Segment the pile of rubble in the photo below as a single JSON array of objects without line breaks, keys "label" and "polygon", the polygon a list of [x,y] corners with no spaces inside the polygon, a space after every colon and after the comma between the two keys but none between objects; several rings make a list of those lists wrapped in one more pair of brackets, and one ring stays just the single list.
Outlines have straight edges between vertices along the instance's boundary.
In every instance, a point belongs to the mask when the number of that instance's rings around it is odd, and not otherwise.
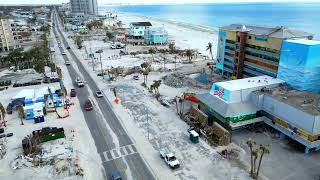
[{"label": "pile of rubble", "polygon": [[172,73],[174,74],[167,75],[163,77],[162,76],[163,82],[164,84],[171,87],[177,88],[181,88],[187,86],[187,84],[185,80],[187,78],[184,75],[176,73]]},{"label": "pile of rubble", "polygon": [[41,147],[41,151],[37,154],[24,155],[22,154],[15,158],[11,163],[11,169],[21,169],[25,167],[31,168],[32,167],[37,168],[39,167],[48,169],[48,177],[55,178],[76,177],[76,179],[83,179],[83,171],[79,165],[75,153],[73,149],[72,144],[60,139],[59,141],[57,140],[49,142],[43,143]]}]

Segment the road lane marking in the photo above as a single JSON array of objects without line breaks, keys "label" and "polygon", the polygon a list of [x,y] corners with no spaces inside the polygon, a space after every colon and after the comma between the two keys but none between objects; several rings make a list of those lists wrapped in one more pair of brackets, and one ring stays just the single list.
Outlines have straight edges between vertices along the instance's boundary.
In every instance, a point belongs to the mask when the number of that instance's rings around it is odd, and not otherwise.
[{"label": "road lane marking", "polygon": [[106,151],[102,152],[104,159],[102,159],[103,162],[107,162],[127,156],[131,155],[136,154],[138,153],[134,144],[130,144],[130,145],[123,146],[118,148],[116,148]]}]

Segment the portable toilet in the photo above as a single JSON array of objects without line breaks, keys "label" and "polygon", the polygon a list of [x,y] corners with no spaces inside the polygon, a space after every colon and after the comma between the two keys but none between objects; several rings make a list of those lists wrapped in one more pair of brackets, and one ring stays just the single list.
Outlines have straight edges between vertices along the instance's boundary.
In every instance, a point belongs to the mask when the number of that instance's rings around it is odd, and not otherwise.
[{"label": "portable toilet", "polygon": [[34,118],[34,115],[33,104],[28,104],[24,106],[24,117],[26,120],[30,120]]},{"label": "portable toilet", "polygon": [[37,97],[36,99],[36,103],[40,102],[44,103],[45,99],[44,101],[44,97]]},{"label": "portable toilet", "polygon": [[44,103],[40,102],[39,103],[35,103],[33,108],[34,112],[34,119],[35,123],[45,122],[44,121],[44,113],[43,111]]},{"label": "portable toilet", "polygon": [[25,106],[28,105],[33,104],[33,102],[32,98],[25,98],[24,102]]},{"label": "portable toilet", "polygon": [[190,131],[189,132],[189,137],[191,141],[191,142],[196,143],[200,142],[199,141],[199,135],[196,131],[192,130]]}]

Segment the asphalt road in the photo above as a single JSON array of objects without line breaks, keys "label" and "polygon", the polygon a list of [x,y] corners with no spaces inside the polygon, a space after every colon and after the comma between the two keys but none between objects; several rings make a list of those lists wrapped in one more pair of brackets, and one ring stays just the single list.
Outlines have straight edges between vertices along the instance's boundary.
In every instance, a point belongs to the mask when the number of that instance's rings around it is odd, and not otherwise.
[{"label": "asphalt road", "polygon": [[[86,122],[94,139],[95,144],[103,162],[102,166],[103,166],[107,180],[109,179],[112,171],[117,170],[123,174],[128,165],[134,180],[154,180],[155,178],[139,154],[136,150],[135,146],[123,128],[119,120],[113,111],[109,101],[105,98],[99,98],[95,97],[97,103],[103,114],[95,110],[87,112],[82,108]],[[99,89],[95,82],[91,77],[72,50],[73,49],[68,49],[73,61],[76,63],[79,70],[87,83],[86,87],[81,88],[77,88],[77,96],[81,105],[83,105],[85,100],[90,96],[89,91],[95,92]],[[57,20],[56,11],[53,16],[55,24],[54,31],[55,36],[59,36],[61,41],[65,47],[69,46],[60,29],[60,25]],[[116,135],[120,145],[120,149],[116,147],[110,134],[103,120],[102,115],[109,126]],[[73,83],[79,75],[71,64],[67,67]],[[68,60],[71,62],[67,56],[63,56],[64,60]],[[66,51],[62,48],[59,48],[61,52]]]}]

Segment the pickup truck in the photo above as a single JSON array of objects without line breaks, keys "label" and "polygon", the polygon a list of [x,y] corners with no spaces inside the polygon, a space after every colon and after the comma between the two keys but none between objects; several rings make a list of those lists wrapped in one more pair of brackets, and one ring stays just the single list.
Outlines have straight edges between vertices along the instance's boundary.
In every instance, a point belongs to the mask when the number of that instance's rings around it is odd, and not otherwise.
[{"label": "pickup truck", "polygon": [[160,149],[160,156],[171,169],[175,169],[180,167],[180,162],[178,161],[173,153],[165,149]]}]

